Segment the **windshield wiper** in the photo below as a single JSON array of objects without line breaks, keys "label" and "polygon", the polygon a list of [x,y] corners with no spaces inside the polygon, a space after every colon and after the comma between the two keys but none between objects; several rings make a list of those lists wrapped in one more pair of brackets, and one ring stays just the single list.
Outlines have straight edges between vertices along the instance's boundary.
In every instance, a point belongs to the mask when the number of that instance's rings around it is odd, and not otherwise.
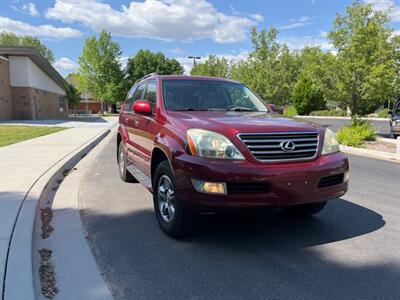
[{"label": "windshield wiper", "polygon": [[251,109],[246,107],[236,106],[230,106],[232,107],[228,107],[227,110],[230,111],[254,111],[254,109]]}]

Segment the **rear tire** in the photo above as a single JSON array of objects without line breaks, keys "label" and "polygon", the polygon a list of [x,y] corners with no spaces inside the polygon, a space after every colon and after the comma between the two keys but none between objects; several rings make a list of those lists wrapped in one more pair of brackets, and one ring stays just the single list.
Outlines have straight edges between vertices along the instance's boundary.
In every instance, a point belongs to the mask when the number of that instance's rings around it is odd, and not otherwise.
[{"label": "rear tire", "polygon": [[322,202],[318,203],[315,203],[305,204],[297,206],[285,208],[284,211],[288,213],[289,215],[297,217],[308,217],[313,215],[321,211],[325,206],[327,202]]},{"label": "rear tire", "polygon": [[174,238],[179,238],[184,236],[188,233],[190,225],[189,216],[191,215],[183,208],[176,190],[174,178],[171,168],[168,161],[164,160],[158,165],[153,178],[153,195],[154,209],[157,221],[160,227],[164,233]]},{"label": "rear tire", "polygon": [[128,163],[125,151],[125,148],[122,141],[119,145],[118,148],[118,153],[117,157],[119,173],[121,179],[126,182],[136,182],[135,178],[131,175],[127,169],[127,163]]}]

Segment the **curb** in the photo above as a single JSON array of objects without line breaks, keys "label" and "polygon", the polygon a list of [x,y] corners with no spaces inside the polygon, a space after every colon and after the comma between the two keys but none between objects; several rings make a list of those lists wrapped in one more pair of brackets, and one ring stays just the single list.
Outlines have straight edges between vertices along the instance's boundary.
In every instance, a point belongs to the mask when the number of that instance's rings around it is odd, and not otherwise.
[{"label": "curb", "polygon": [[[332,116],[310,116],[296,115],[295,118],[306,118],[323,119],[330,119],[347,120],[351,120],[351,117],[346,117],[336,116],[338,117]],[[368,117],[362,117],[362,119],[376,121],[389,121],[390,119],[391,118],[386,118]]]},{"label": "curb", "polygon": [[400,162],[400,155],[393,153],[384,152],[380,151],[366,149],[360,148],[351,147],[343,145],[340,145],[340,150],[343,152],[350,154],[367,157],[395,162]]},{"label": "curb", "polygon": [[[67,170],[56,173],[47,186],[44,195],[40,198],[39,209],[36,220],[32,251],[33,255],[34,285],[37,300],[46,299],[41,293],[41,280],[38,271],[41,265],[40,260],[39,249],[48,249],[52,251],[50,262],[54,266],[57,292],[55,298],[61,300],[79,299],[96,300],[109,300],[113,298],[99,270],[94,256],[87,241],[89,237],[85,231],[81,221],[78,201],[82,179],[89,171],[88,166],[96,157],[96,153],[102,149],[105,143],[114,137],[111,133],[97,144],[95,149],[91,149],[83,155],[71,160],[65,165]],[[53,230],[46,239],[42,238],[40,211],[46,208],[51,208],[52,218],[50,224]]]},{"label": "curb", "polygon": [[33,237],[35,220],[40,198],[50,180],[70,162],[81,157],[87,151],[92,148],[108,134],[112,126],[104,130],[93,138],[63,157],[55,163],[36,180],[26,194],[21,205],[14,227],[6,259],[5,276],[2,299],[6,300],[23,299],[35,299],[35,293],[33,281],[33,260],[32,253]]}]

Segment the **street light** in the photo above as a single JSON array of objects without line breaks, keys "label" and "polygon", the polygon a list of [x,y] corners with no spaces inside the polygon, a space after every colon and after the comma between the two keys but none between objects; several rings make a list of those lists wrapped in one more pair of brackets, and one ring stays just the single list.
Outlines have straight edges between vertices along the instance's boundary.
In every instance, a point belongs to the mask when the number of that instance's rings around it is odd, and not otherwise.
[{"label": "street light", "polygon": [[197,65],[196,64],[196,60],[202,59],[200,58],[202,57],[194,56],[190,56],[187,58],[192,59],[193,59],[193,66]]}]

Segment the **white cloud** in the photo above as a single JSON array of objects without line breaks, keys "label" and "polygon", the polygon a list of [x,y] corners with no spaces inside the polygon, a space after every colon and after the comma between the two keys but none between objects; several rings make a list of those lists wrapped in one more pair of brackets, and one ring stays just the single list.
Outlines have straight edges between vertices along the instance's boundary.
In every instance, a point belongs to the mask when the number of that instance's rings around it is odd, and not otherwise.
[{"label": "white cloud", "polygon": [[249,16],[257,22],[260,23],[264,21],[264,17],[260,14],[250,14]]},{"label": "white cloud", "polygon": [[383,11],[388,13],[392,21],[396,22],[400,22],[400,6],[396,5],[395,1],[393,0],[365,0],[366,4],[371,4],[373,8],[374,9],[378,11]]},{"label": "white cloud", "polygon": [[302,16],[301,18],[295,19],[290,19],[288,24],[278,27],[281,30],[292,29],[306,26],[307,25],[311,24],[310,19],[311,21],[311,17],[307,16]]},{"label": "white cloud", "polygon": [[22,9],[27,12],[32,16],[38,16],[39,14],[38,10],[36,9],[36,5],[34,3],[31,2],[27,3],[23,4],[23,5]]},{"label": "white cloud", "polygon": [[0,17],[0,31],[6,31],[24,35],[30,35],[34,36],[51,38],[60,39],[77,37],[81,36],[81,31],[68,27],[55,27],[49,24],[36,26],[28,24],[23,22],[10,19],[6,17]]},{"label": "white cloud", "polygon": [[210,3],[205,0],[147,0],[143,2],[133,1],[127,6],[123,5],[120,10],[114,9],[108,4],[94,0],[83,1],[77,0],[56,0],[55,5],[47,10],[46,17],[60,20],[65,23],[71,23],[78,22],[98,32],[104,29],[110,31],[114,34],[129,37],[143,37],[171,41],[175,40],[182,41],[191,41],[208,38],[220,43],[231,43],[246,40],[249,28],[258,22],[253,18],[243,17],[221,13]]},{"label": "white cloud", "polygon": [[128,56],[121,56],[119,60],[119,61],[121,65],[122,69],[125,69],[128,63],[128,61],[130,57]]},{"label": "white cloud", "polygon": [[53,64],[53,67],[57,69],[60,73],[64,73],[66,71],[74,71],[76,70],[78,66],[77,63],[66,57],[60,57],[62,58],[57,58]]},{"label": "white cloud", "polygon": [[279,38],[279,42],[287,44],[290,49],[295,50],[299,50],[305,47],[320,47],[322,50],[331,51],[333,50],[333,45],[329,42],[327,38],[322,35],[323,33],[319,36],[305,36],[287,37]]}]

